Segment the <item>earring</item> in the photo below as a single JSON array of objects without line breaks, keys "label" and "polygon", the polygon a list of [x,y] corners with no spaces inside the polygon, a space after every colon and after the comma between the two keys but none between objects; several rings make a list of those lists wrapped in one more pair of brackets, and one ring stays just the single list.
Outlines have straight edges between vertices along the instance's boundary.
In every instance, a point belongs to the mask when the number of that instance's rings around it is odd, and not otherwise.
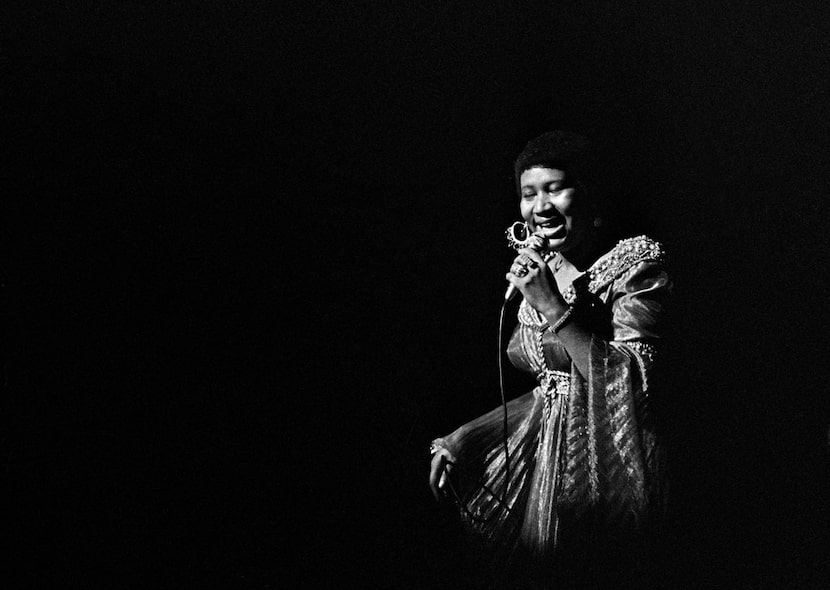
[{"label": "earring", "polygon": [[597,228],[601,227],[602,223],[602,219],[600,217],[596,217],[593,221],[593,225],[596,229]]},{"label": "earring", "polygon": [[528,241],[531,236],[530,228],[526,222],[514,222],[506,231],[506,236],[511,247],[517,250],[528,247]]}]

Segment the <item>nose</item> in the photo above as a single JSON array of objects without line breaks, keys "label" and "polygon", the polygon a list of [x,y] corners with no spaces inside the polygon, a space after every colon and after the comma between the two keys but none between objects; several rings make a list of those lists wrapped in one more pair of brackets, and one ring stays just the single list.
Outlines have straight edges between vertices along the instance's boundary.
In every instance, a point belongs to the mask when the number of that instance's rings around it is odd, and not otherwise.
[{"label": "nose", "polygon": [[537,194],[533,204],[533,212],[536,214],[543,214],[548,212],[554,208],[550,194],[545,191],[539,191]]}]

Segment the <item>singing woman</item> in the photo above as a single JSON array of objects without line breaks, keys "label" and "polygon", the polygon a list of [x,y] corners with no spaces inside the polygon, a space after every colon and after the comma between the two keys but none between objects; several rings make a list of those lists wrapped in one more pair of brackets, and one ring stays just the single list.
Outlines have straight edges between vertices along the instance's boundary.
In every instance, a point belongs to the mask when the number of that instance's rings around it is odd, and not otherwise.
[{"label": "singing woman", "polygon": [[650,406],[660,387],[657,370],[665,334],[665,306],[671,290],[662,245],[644,235],[611,240],[602,204],[613,192],[602,180],[601,162],[590,140],[574,133],[553,130],[530,141],[514,163],[520,213],[530,232],[537,236],[536,246],[520,250],[505,278],[521,293],[517,324],[506,350],[512,365],[535,376],[538,386],[506,404],[506,420],[501,406],[432,442],[430,485],[437,499],[454,499],[470,532],[491,557],[487,578],[498,588],[634,587],[646,583],[649,574],[648,539],[662,502],[663,456]]}]

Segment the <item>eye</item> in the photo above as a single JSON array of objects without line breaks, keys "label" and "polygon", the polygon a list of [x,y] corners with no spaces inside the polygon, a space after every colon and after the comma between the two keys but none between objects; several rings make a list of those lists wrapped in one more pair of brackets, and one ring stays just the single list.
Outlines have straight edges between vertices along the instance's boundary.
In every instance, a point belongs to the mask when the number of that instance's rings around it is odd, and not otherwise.
[{"label": "eye", "polygon": [[535,199],[535,193],[527,193],[527,192],[522,194],[522,199],[527,200],[532,200],[534,197]]}]

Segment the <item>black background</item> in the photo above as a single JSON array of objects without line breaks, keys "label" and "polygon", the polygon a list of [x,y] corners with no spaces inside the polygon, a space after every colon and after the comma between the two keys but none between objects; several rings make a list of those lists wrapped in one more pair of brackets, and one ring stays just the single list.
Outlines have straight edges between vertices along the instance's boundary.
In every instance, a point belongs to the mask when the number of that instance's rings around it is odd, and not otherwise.
[{"label": "black background", "polygon": [[[621,215],[667,245],[676,286],[676,387],[666,394],[676,505],[668,549],[675,586],[723,588],[819,588],[826,579],[828,433],[824,288],[828,136],[826,12],[802,3],[696,2],[678,6],[610,2],[440,3],[309,2],[300,10],[270,2],[115,2],[4,7],[4,160],[8,166],[7,263],[3,271],[7,330],[3,449],[8,537],[15,543],[7,575],[22,587],[278,588],[298,583],[375,588],[463,587],[463,560],[451,510],[434,506],[426,484],[428,442],[498,403],[495,341],[504,274],[511,257],[501,232],[517,215],[511,163],[527,140],[552,127],[586,131],[612,141],[620,161]],[[509,374],[514,395],[523,383]]]}]

